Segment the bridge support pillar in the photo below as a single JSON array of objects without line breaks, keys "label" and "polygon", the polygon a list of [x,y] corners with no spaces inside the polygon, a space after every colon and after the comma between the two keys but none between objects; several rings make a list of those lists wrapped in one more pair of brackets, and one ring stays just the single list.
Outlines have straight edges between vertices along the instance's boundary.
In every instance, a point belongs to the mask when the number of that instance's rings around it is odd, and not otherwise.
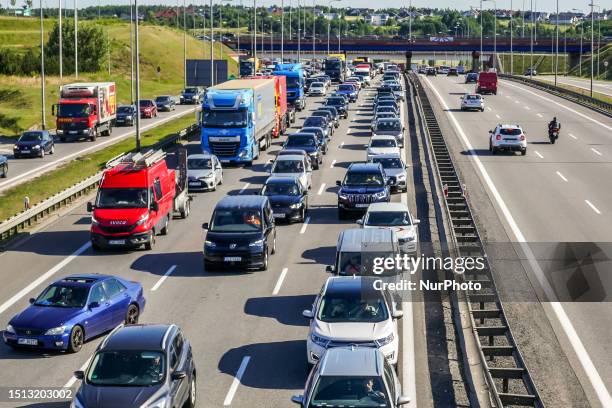
[{"label": "bridge support pillar", "polygon": [[480,53],[477,51],[472,51],[472,62],[471,71],[474,72],[479,72],[480,70]]},{"label": "bridge support pillar", "polygon": [[[567,70],[571,70],[575,67],[577,67],[580,63],[580,54],[581,53],[578,52],[574,53],[568,53],[568,65]],[[587,60],[583,57],[583,61]]]}]

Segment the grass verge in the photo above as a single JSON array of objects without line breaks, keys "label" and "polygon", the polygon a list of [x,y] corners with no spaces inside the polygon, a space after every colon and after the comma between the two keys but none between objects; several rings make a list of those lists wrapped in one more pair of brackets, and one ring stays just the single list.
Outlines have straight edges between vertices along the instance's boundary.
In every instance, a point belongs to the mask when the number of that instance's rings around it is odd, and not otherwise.
[{"label": "grass verge", "polygon": [[[103,169],[107,161],[121,153],[133,151],[135,146],[134,139],[130,138],[109,146],[100,151],[78,157],[74,160],[62,165],[56,169],[32,180],[9,189],[0,194],[0,220],[4,220],[22,211],[24,197],[28,196],[32,206],[77,183]],[[193,113],[189,112],[177,119],[145,132],[141,136],[141,144],[143,148],[148,147],[171,135],[172,135],[194,123]]]}]

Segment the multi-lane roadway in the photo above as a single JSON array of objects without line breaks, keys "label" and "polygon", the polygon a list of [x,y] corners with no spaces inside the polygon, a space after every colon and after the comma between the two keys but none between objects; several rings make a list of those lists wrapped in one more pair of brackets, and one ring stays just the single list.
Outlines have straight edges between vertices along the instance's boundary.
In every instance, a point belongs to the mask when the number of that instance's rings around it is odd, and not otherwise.
[{"label": "multi-lane roadway", "polygon": [[[579,88],[583,90],[590,90],[590,79],[586,78],[570,77],[560,75],[556,78],[558,83],[568,85]],[[612,96],[612,81],[593,80],[593,91],[610,96]],[[549,75],[544,76],[538,76],[533,79],[543,80],[549,82],[554,82],[554,76]]]}]

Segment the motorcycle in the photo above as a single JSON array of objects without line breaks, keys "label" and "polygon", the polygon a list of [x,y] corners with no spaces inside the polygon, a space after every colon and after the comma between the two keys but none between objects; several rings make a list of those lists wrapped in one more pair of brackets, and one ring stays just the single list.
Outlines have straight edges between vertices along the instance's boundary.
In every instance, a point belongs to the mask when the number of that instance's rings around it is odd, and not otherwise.
[{"label": "motorcycle", "polygon": [[559,128],[550,128],[549,131],[549,139],[551,144],[555,144],[555,141],[558,139],[560,130]]}]

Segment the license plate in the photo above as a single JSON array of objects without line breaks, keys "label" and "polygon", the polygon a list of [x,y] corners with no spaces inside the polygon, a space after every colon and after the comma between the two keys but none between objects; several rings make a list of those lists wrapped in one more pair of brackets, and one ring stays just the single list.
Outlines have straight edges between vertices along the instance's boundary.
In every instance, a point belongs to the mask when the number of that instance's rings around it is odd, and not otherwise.
[{"label": "license plate", "polygon": [[201,186],[201,182],[195,181],[191,181],[187,184],[190,186]]},{"label": "license plate", "polygon": [[366,208],[370,205],[365,203],[361,203],[359,204],[355,204],[355,207],[358,208]]},{"label": "license plate", "polygon": [[79,132],[75,131],[70,131],[67,133],[72,134],[76,134]]},{"label": "license plate", "polygon": [[21,150],[22,153],[28,153],[31,151],[29,150]]},{"label": "license plate", "polygon": [[286,214],[282,213],[273,213],[273,217],[276,218],[285,218],[286,216]]},{"label": "license plate", "polygon": [[125,245],[126,240],[109,240],[109,244],[112,245]]},{"label": "license plate", "polygon": [[18,339],[18,344],[21,345],[27,345],[36,346],[38,343],[39,342],[35,339],[21,338]]},{"label": "license plate", "polygon": [[227,262],[237,262],[241,261],[241,257],[224,257],[224,261]]},{"label": "license plate", "polygon": [[223,163],[228,163],[231,161],[228,159],[220,159],[220,162]]}]

